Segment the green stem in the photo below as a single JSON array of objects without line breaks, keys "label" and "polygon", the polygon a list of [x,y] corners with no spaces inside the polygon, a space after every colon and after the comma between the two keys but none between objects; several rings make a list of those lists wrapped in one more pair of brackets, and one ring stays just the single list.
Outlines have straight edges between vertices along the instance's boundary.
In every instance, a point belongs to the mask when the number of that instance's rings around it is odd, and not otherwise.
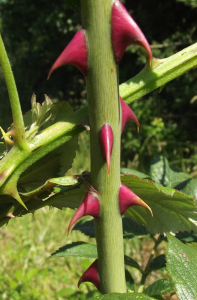
[{"label": "green stem", "polygon": [[8,91],[11,106],[13,118],[14,131],[13,132],[14,141],[17,146],[21,148],[27,148],[27,145],[25,139],[25,131],[22,113],[18,94],[13,74],[11,68],[10,64],[4,45],[1,35],[0,36],[0,64],[1,64],[5,79]]},{"label": "green stem", "polygon": [[192,68],[197,66],[197,43],[196,43],[165,59],[160,60],[158,59],[154,59],[153,62],[152,70],[150,70],[146,67],[138,74],[134,77],[119,86],[120,95],[128,105],[129,104],[138,99],[152,91],[164,85],[170,81],[181,75]]},{"label": "green stem", "polygon": [[[89,118],[90,125],[91,163],[91,181],[94,188],[100,192],[99,196],[101,207],[99,218],[95,219],[95,225],[98,255],[98,265],[101,289],[102,293],[111,293],[115,292],[122,293],[126,292],[124,261],[123,236],[122,233],[122,219],[119,211],[118,198],[120,183],[120,139],[121,117],[118,90],[118,70],[114,60],[111,38],[111,16],[112,0],[102,0],[98,1],[92,0],[81,0],[83,29],[85,27],[88,44],[88,74],[86,79],[87,87]],[[111,166],[109,175],[108,176],[107,167],[102,155],[99,140],[99,133],[101,128],[106,122],[112,127],[114,138],[113,150],[111,157]]]},{"label": "green stem", "polygon": [[151,252],[150,256],[144,271],[143,270],[142,277],[138,291],[138,293],[142,293],[144,289],[146,279],[150,272],[149,268],[151,263],[153,259],[157,249],[159,245],[163,240],[163,235],[160,234],[159,238],[157,240],[153,239],[155,240],[155,245],[152,251]]}]

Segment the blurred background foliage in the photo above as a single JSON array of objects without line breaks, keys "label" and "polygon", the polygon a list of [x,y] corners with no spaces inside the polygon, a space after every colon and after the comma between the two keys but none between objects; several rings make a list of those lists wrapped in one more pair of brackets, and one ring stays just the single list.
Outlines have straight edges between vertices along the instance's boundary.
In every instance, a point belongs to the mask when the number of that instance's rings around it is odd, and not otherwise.
[{"label": "blurred background foliage", "polygon": [[[65,100],[70,102],[74,109],[78,109],[86,103],[85,81],[78,69],[72,66],[63,67],[54,72],[48,82],[46,79],[51,66],[81,25],[79,6],[79,0],[58,0],[54,1],[38,0],[0,0],[0,28],[11,62],[24,112],[30,109],[30,101],[33,91],[37,96],[38,101],[42,102],[45,93],[54,100],[59,101]],[[197,103],[197,89],[196,85],[197,69],[193,69],[184,75],[167,84],[160,93],[158,89],[130,105],[139,119],[141,125],[139,135],[134,124],[129,123],[125,129],[122,138],[122,166],[137,169],[144,172],[148,172],[150,162],[153,156],[161,152],[165,153],[172,165],[182,169],[183,171],[196,174],[197,165],[196,120],[195,122]],[[197,0],[169,0],[163,1],[149,0],[134,1],[124,0],[125,5],[144,33],[151,45],[154,57],[161,58],[170,56],[197,41],[196,19],[197,13]],[[128,48],[120,64],[120,84],[134,76],[143,68],[145,60],[138,47],[134,46]],[[11,120],[8,97],[2,73],[0,73],[0,120],[4,130],[10,124]]]}]

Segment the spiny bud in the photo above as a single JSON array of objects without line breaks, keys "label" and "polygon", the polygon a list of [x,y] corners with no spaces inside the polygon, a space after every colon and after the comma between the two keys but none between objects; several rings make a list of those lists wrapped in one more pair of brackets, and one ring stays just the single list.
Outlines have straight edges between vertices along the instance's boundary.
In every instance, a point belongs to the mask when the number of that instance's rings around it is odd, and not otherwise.
[{"label": "spiny bud", "polygon": [[100,210],[100,203],[98,198],[97,195],[91,192],[88,192],[85,197],[83,201],[77,210],[70,223],[68,227],[68,235],[71,228],[76,221],[84,216],[90,215],[91,216],[96,218],[99,216]]},{"label": "spiny bud", "polygon": [[152,52],[150,46],[141,30],[135,22],[127,11],[126,9],[120,1],[116,0],[115,1],[112,7],[112,39],[114,50],[116,61],[118,65],[127,47],[132,44],[137,44],[143,47],[147,51],[149,58],[150,62],[152,59]]},{"label": "spiny bud", "polygon": [[132,120],[136,123],[138,131],[139,133],[139,127],[140,125],[138,120],[136,116],[130,107],[125,103],[121,97],[120,96],[120,100],[122,112],[122,124],[121,133],[122,133],[126,122],[130,120]]},{"label": "spiny bud", "polygon": [[113,136],[113,132],[111,126],[108,124],[104,124],[101,129],[100,132],[100,144],[101,150],[103,157],[107,164],[108,173],[109,175],[110,169],[110,161],[113,145],[114,138]]},{"label": "spiny bud", "polygon": [[53,71],[58,68],[64,65],[69,64],[75,65],[82,73],[85,77],[87,74],[87,46],[86,42],[85,33],[83,29],[80,29],[75,35],[71,41],[60,55],[53,65],[49,73],[48,78],[49,78]]},{"label": "spiny bud", "polygon": [[98,272],[98,259],[94,261],[90,266],[83,274],[80,279],[78,283],[78,289],[81,284],[81,283],[86,282],[90,282],[94,284],[96,288],[100,291],[100,282]]},{"label": "spiny bud", "polygon": [[149,210],[151,214],[153,216],[151,208],[140,198],[128,188],[128,187],[121,183],[119,191],[119,202],[120,212],[122,216],[126,210],[130,207],[136,205],[141,206]]}]

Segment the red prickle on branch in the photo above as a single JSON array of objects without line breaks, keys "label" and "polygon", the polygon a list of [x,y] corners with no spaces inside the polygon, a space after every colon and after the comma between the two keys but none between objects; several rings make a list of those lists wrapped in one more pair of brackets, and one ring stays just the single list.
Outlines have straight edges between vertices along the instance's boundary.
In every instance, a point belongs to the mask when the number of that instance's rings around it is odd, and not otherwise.
[{"label": "red prickle on branch", "polygon": [[118,65],[127,47],[132,44],[137,44],[143,47],[147,51],[149,58],[150,62],[152,59],[152,52],[150,46],[141,30],[132,18],[126,9],[120,1],[116,0],[115,1],[112,7],[112,39],[115,56]]},{"label": "red prickle on branch", "polygon": [[110,160],[113,147],[113,143],[114,139],[113,132],[111,126],[108,124],[104,124],[101,129],[100,132],[100,144],[101,150],[103,157],[107,164],[107,165],[108,175],[110,171]]},{"label": "red prickle on branch", "polygon": [[87,62],[88,56],[86,40],[85,35],[85,31],[81,28],[75,35],[71,41],[63,51],[57,59],[50,70],[48,77],[49,78],[54,70],[64,65],[69,64],[75,65],[82,73],[85,77],[87,74]]},{"label": "red prickle on branch", "polygon": [[121,97],[120,96],[120,100],[122,112],[122,124],[121,133],[122,133],[126,122],[130,120],[132,120],[136,123],[138,131],[139,133],[139,129],[140,125],[138,120],[136,116],[130,107],[125,103]]},{"label": "red prickle on branch", "polygon": [[90,282],[94,284],[96,288],[100,291],[100,283],[98,271],[98,263],[97,265],[98,260],[98,259],[94,261],[90,266],[83,274],[79,280],[78,285],[78,289],[80,285],[80,284],[84,282]]},{"label": "red prickle on branch", "polygon": [[89,192],[88,192],[85,197],[83,201],[77,210],[70,223],[68,227],[68,235],[71,228],[76,221],[84,216],[90,215],[91,216],[96,218],[99,217],[100,209],[100,203],[98,198],[95,193]]},{"label": "red prickle on branch", "polygon": [[153,216],[151,208],[140,198],[128,188],[128,187],[121,183],[119,191],[119,202],[120,212],[122,216],[126,210],[130,207],[136,205],[141,206],[149,210],[152,216]]}]

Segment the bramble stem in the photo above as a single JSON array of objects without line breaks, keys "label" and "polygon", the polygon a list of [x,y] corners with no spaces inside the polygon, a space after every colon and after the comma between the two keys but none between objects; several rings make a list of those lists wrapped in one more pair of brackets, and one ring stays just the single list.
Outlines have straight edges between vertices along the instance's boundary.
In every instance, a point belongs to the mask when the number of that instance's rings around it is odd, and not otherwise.
[{"label": "bramble stem", "polygon": [[0,36],[0,64],[1,64],[5,79],[8,91],[11,107],[12,112],[14,129],[13,134],[15,145],[16,145],[21,148],[28,148],[27,144],[25,140],[25,131],[22,113],[18,94],[13,74],[11,68],[10,64],[4,45],[1,35]]},{"label": "bramble stem", "polygon": [[[87,87],[88,104],[90,128],[91,162],[91,182],[94,188],[100,192],[99,199],[100,199],[101,209],[99,218],[95,219],[95,225],[98,254],[98,265],[101,289],[102,293],[111,293],[115,292],[122,293],[126,292],[124,261],[123,236],[122,233],[122,220],[119,209],[118,198],[120,183],[120,145],[121,115],[118,91],[118,69],[114,60],[111,37],[111,11],[113,0],[102,0],[98,1],[92,0],[81,0],[82,16],[82,21],[83,27],[86,31],[86,35],[88,46],[88,74],[86,79]],[[99,133],[102,126],[107,123],[112,127],[114,137],[113,152],[112,150],[110,173],[108,174],[106,163],[103,158],[99,141]]]},{"label": "bramble stem", "polygon": [[153,69],[151,70],[145,68],[138,74],[124,83],[119,86],[120,95],[128,105],[129,104],[134,101],[156,89],[164,85],[170,81],[183,74],[192,68],[197,66],[197,43],[192,45],[167,58],[161,60],[159,59],[153,59]]}]

